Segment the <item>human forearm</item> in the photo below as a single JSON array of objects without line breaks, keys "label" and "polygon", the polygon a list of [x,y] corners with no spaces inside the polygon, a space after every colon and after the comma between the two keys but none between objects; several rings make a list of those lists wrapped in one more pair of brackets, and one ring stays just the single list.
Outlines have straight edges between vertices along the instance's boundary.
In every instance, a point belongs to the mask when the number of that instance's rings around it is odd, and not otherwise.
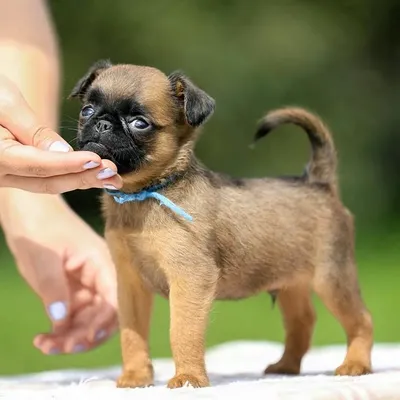
[{"label": "human forearm", "polygon": [[60,82],[60,64],[57,41],[45,0],[0,0],[1,15],[0,20],[0,52],[1,56],[0,73],[5,75],[16,83],[41,122],[51,128],[56,129],[58,122],[59,94]]},{"label": "human forearm", "polygon": [[[60,80],[60,62],[56,37],[48,11],[46,1],[42,0],[0,0],[1,15],[0,20],[0,52],[1,56],[0,73],[13,81],[19,88],[41,123],[53,129],[57,128],[58,122],[59,94]],[[46,207],[55,202],[64,204],[60,196],[41,195],[10,188],[1,188],[0,193],[0,216],[3,226],[7,230],[8,220],[7,216],[14,212],[16,208],[23,209],[30,209],[34,212],[35,207]]]}]

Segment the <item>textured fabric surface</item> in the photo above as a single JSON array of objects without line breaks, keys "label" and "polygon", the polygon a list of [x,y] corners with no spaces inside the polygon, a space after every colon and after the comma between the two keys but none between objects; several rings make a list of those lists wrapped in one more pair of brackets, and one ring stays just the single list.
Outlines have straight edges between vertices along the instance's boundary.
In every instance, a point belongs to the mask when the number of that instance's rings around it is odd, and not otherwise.
[{"label": "textured fabric surface", "polygon": [[400,399],[400,344],[375,344],[373,352],[373,374],[361,377],[333,377],[333,370],[342,363],[345,353],[345,346],[331,346],[312,349],[304,358],[301,376],[296,377],[278,376],[263,377],[261,373],[268,364],[277,360],[280,356],[283,349],[281,344],[262,342],[231,342],[210,349],[207,354],[207,366],[212,384],[211,388],[197,389],[186,387],[181,389],[169,390],[165,388],[166,382],[173,375],[174,369],[172,360],[160,359],[154,361],[156,380],[154,387],[143,389],[115,389],[114,382],[120,371],[119,367],[94,370],[75,370],[55,371],[19,376],[0,377],[0,399],[62,399],[69,400],[84,399],[88,400],[101,398],[117,400],[121,399],[175,399],[192,398],[209,399],[239,398],[273,400],[277,399],[304,400],[324,399],[371,400],[380,399],[385,400]]}]

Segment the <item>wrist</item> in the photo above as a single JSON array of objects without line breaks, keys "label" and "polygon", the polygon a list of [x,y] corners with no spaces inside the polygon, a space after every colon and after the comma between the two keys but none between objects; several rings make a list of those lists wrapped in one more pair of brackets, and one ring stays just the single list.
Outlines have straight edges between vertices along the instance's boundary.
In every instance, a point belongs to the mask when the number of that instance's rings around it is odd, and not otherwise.
[{"label": "wrist", "polygon": [[[8,232],[19,226],[24,224],[29,225],[29,221],[33,216],[38,217],[42,215],[56,215],[60,212],[72,212],[72,211],[61,195],[47,195],[34,193],[12,188],[0,188],[0,223],[7,237]],[[39,229],[41,228],[35,225],[34,229]]]}]

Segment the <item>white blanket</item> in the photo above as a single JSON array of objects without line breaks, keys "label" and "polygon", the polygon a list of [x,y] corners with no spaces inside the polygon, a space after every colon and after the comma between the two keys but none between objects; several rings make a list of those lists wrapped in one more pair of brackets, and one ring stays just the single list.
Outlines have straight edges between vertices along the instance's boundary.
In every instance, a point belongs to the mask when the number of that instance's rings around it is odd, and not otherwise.
[{"label": "white blanket", "polygon": [[154,360],[156,380],[154,387],[141,389],[116,389],[114,382],[120,371],[120,366],[99,370],[71,370],[46,372],[21,376],[0,377],[0,399],[56,399],[75,400],[108,399],[112,400],[135,399],[173,399],[178,398],[225,399],[236,398],[272,400],[278,399],[309,400],[319,399],[328,400],[334,399],[359,400],[380,399],[385,400],[400,399],[400,344],[378,344],[373,347],[373,374],[361,377],[333,377],[333,370],[342,363],[345,353],[345,346],[330,346],[312,349],[304,358],[301,375],[296,377],[278,376],[263,377],[261,373],[269,363],[277,361],[282,352],[282,344],[262,342],[231,342],[210,349],[207,353],[207,366],[211,381],[212,387],[200,389],[188,387],[170,390],[165,387],[167,380],[173,376],[174,370],[172,360],[166,359]]}]

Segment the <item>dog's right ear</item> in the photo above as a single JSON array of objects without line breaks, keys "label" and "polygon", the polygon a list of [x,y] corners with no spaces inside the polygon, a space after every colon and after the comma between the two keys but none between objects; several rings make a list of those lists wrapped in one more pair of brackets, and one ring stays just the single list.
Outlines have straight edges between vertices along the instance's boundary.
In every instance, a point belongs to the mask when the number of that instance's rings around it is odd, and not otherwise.
[{"label": "dog's right ear", "polygon": [[68,99],[75,98],[79,98],[81,102],[88,89],[93,82],[98,76],[102,72],[106,69],[110,68],[113,64],[108,60],[100,60],[93,64],[87,73],[77,83],[68,97]]}]

